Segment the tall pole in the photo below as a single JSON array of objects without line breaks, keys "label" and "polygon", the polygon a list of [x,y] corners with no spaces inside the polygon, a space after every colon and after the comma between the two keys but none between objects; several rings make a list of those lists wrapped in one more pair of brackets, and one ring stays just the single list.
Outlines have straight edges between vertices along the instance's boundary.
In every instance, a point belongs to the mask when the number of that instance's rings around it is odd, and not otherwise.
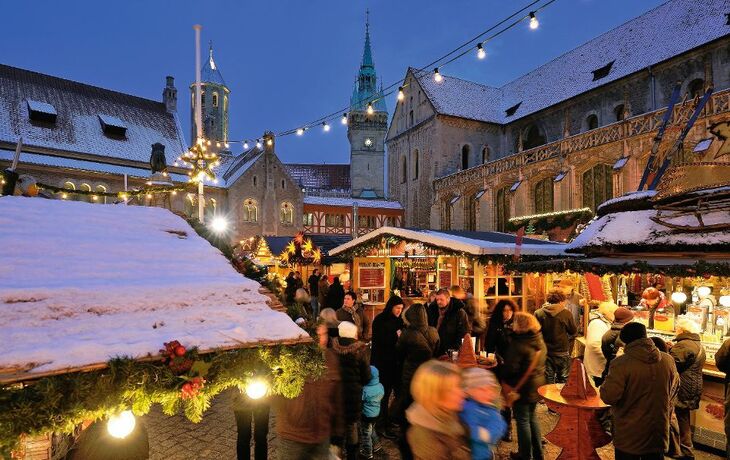
[{"label": "tall pole", "polygon": [[[201,143],[203,138],[202,119],[202,106],[201,83],[200,33],[202,26],[198,24],[193,26],[195,33],[195,70],[196,74],[195,97],[195,103],[196,143]],[[198,184],[198,206],[199,222],[204,223],[204,190],[203,179],[200,177]]]}]

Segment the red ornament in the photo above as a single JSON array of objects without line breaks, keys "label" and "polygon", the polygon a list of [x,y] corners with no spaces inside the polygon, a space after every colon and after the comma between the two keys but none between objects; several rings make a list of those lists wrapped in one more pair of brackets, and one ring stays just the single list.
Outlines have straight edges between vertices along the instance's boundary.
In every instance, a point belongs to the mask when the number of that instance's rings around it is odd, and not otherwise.
[{"label": "red ornament", "polygon": [[710,279],[712,275],[708,273],[706,273],[702,275],[704,279]]},{"label": "red ornament", "polygon": [[175,347],[174,350],[175,355],[179,356],[181,357],[185,355],[186,351],[185,347],[181,345],[179,345]]}]

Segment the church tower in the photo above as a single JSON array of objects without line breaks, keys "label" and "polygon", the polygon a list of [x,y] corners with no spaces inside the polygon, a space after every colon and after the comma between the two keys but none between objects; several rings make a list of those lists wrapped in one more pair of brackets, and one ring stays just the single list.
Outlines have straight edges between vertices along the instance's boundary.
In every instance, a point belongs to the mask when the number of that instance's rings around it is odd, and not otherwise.
[{"label": "church tower", "polygon": [[348,138],[351,147],[350,168],[352,196],[366,198],[381,198],[385,196],[384,189],[384,157],[385,149],[384,142],[387,130],[388,115],[385,101],[382,92],[382,87],[377,90],[377,79],[372,54],[369,31],[369,12],[366,21],[365,41],[362,61],[351,99],[350,108],[348,115]]},{"label": "church tower", "polygon": [[[203,134],[204,138],[211,141],[210,149],[217,153],[227,150],[229,121],[228,112],[230,91],[226,85],[220,72],[213,58],[212,42],[209,48],[209,58],[205,60],[201,69],[201,91]],[[191,144],[195,142],[197,134],[195,111],[195,83],[190,84],[191,98]]]}]

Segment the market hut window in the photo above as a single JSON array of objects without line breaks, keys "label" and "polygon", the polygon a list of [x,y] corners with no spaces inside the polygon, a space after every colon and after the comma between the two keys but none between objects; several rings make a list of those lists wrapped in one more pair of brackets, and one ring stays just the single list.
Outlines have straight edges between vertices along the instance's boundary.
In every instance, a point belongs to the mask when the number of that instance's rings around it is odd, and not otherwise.
[{"label": "market hut window", "polygon": [[534,191],[534,208],[536,214],[540,214],[554,211],[553,178],[549,177],[539,181],[535,186]]},{"label": "market hut window", "polygon": [[289,202],[282,202],[280,210],[280,222],[285,225],[293,225],[293,205]]},{"label": "market hut window", "polygon": [[523,308],[522,276],[514,275],[504,269],[504,266],[497,264],[488,264],[483,267],[484,271],[483,284],[484,282],[484,296],[487,303],[491,308],[496,304],[497,300],[504,299],[511,299],[521,308]]},{"label": "market hut window", "polygon": [[613,197],[612,168],[610,165],[600,164],[583,173],[583,206],[588,207],[595,211],[600,204]]},{"label": "market hut window", "polygon": [[243,211],[242,218],[243,222],[253,223],[257,222],[257,202],[252,199],[245,199],[243,206]]},{"label": "market hut window", "polygon": [[497,191],[495,198],[495,227],[498,232],[506,232],[507,223],[510,217],[510,207],[508,191],[508,187],[503,187]]}]

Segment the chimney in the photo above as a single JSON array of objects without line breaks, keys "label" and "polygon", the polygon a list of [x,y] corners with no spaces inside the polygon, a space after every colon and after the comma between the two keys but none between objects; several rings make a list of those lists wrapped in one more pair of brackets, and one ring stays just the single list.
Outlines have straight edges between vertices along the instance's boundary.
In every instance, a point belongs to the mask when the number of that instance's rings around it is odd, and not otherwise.
[{"label": "chimney", "polygon": [[177,90],[174,85],[174,76],[166,76],[166,85],[163,91],[163,103],[165,104],[167,112],[171,113],[175,113],[177,110]]},{"label": "chimney", "polygon": [[265,153],[269,153],[273,154],[275,151],[275,138],[274,133],[270,131],[266,131],[263,136],[264,150]]}]

